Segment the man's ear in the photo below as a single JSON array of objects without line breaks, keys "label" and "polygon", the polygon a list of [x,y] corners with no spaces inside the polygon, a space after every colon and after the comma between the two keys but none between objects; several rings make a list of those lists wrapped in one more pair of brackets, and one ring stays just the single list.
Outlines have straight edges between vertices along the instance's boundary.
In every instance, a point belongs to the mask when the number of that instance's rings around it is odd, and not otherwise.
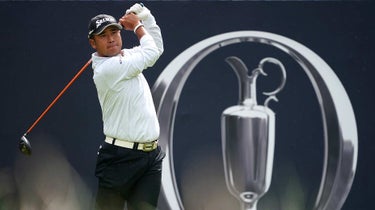
[{"label": "man's ear", "polygon": [[89,42],[92,48],[95,49],[96,49],[96,44],[94,39],[89,39]]}]

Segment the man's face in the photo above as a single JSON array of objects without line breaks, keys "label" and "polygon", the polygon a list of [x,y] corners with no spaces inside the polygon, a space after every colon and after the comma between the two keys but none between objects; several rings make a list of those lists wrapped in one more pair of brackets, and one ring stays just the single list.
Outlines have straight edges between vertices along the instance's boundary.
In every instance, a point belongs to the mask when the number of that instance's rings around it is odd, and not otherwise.
[{"label": "man's face", "polygon": [[109,57],[118,55],[121,51],[122,47],[122,40],[121,36],[120,31],[117,27],[113,26],[111,26],[107,28],[100,34],[96,35],[94,35],[92,39],[89,39],[90,44],[97,52],[99,56],[105,57]]}]

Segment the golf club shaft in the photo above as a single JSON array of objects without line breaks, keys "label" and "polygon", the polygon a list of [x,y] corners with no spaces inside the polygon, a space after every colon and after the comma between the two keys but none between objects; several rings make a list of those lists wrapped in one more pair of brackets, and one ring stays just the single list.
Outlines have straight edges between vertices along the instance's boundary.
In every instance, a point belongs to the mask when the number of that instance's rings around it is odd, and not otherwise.
[{"label": "golf club shaft", "polygon": [[87,61],[87,62],[77,73],[71,80],[61,91],[55,98],[48,106],[43,112],[35,121],[26,132],[24,135],[25,137],[28,133],[32,132],[31,131],[39,122],[54,105],[66,91],[75,81],[86,69],[91,63],[92,61],[91,59]]}]

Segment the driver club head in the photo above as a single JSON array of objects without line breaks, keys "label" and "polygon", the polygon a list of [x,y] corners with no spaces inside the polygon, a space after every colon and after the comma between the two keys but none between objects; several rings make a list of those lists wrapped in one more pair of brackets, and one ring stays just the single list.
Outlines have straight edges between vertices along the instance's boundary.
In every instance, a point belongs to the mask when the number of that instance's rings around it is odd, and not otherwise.
[{"label": "driver club head", "polygon": [[25,135],[23,135],[20,140],[19,144],[19,148],[22,153],[26,155],[31,155],[32,151],[31,149],[31,145],[27,139]]}]

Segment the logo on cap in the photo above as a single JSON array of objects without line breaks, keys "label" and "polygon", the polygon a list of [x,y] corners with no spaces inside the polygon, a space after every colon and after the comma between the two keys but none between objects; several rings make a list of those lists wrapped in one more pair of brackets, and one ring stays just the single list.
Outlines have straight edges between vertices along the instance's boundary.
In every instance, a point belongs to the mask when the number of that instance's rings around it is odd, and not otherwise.
[{"label": "logo on cap", "polygon": [[96,28],[100,27],[102,23],[107,22],[115,22],[114,18],[109,17],[105,17],[105,18],[100,19],[96,21]]}]

